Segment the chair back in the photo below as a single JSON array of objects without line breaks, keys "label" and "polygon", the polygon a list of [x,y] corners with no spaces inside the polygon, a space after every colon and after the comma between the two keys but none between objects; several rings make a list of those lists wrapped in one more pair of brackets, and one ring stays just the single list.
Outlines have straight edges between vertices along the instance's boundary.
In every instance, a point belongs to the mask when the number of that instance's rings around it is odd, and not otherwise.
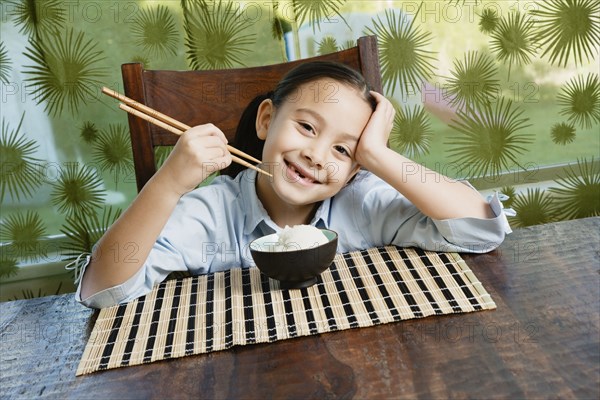
[{"label": "chair back", "polygon": [[[121,65],[125,95],[190,126],[212,123],[219,127],[230,141],[233,140],[240,117],[249,102],[258,95],[271,91],[284,75],[298,64],[317,60],[336,61],[347,65],[361,72],[371,87],[381,93],[381,79],[376,36],[366,36],[358,39],[356,47],[320,56],[278,64],[256,67],[219,70],[191,71],[145,70],[141,63],[130,63]],[[170,146],[176,143],[178,136],[130,114],[128,118],[130,131],[137,187],[139,191],[156,171],[154,148],[158,146]]]}]

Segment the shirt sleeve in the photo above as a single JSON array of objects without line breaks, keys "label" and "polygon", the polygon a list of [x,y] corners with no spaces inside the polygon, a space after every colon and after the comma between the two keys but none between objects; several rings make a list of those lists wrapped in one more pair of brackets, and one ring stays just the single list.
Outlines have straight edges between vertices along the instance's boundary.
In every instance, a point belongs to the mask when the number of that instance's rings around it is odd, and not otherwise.
[{"label": "shirt sleeve", "polygon": [[[122,284],[109,288],[103,290],[92,295],[85,299],[81,299],[81,279],[79,282],[75,295],[75,300],[85,306],[98,309],[110,307],[119,304],[132,300],[148,292],[144,289],[145,264],[135,275]],[[85,270],[89,264],[89,257],[87,261],[82,267],[81,276],[85,275]]]},{"label": "shirt sleeve", "polygon": [[[81,299],[81,279],[75,294],[75,300],[88,307],[93,308],[104,308],[123,303],[129,302],[150,292],[157,283],[161,282],[172,272],[186,270],[185,264],[182,256],[179,250],[170,245],[164,236],[161,236],[154,245],[146,261],[138,271],[130,278],[121,284],[103,290],[92,295],[85,299]],[[81,276],[85,275],[85,271],[89,264],[90,257],[81,268]]]},{"label": "shirt sleeve", "polygon": [[506,234],[511,232],[507,219],[503,212],[503,207],[496,193],[488,202],[493,213],[494,218],[462,218],[439,220],[431,218],[425,215],[407,199],[395,189],[380,179],[372,175],[360,183],[364,188],[357,193],[361,197],[361,206],[364,228],[364,240],[372,247],[387,245],[391,244],[403,247],[417,247],[427,250],[442,252],[458,252],[481,253],[489,252],[501,244]]},{"label": "shirt sleeve", "polygon": [[[85,299],[81,299],[81,279],[75,295],[75,300],[88,307],[95,308],[103,308],[129,302],[150,292],[155,285],[163,281],[170,273],[178,271],[188,271],[194,274],[203,274],[209,271],[215,253],[209,250],[217,241],[215,234],[219,217],[217,209],[210,204],[219,204],[217,191],[207,188],[200,193],[196,191],[182,197],[163,229],[144,263],[138,272],[122,284],[108,288],[96,293]],[[83,276],[89,263],[89,256],[87,262],[83,265],[80,275]]]},{"label": "shirt sleeve", "polygon": [[497,193],[495,193],[488,202],[494,216],[493,218],[461,218],[441,220],[431,219],[442,236],[448,243],[448,250],[442,251],[452,251],[476,253],[483,253],[491,251],[496,248],[504,241],[505,235],[512,232]]}]

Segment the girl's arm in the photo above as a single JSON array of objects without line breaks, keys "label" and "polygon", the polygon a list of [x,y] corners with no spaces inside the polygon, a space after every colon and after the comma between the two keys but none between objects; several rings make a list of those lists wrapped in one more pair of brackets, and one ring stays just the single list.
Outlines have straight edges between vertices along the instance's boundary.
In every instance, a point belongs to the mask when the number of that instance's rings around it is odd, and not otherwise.
[{"label": "girl's arm", "polygon": [[[228,166],[231,162],[231,156],[226,146],[227,140],[222,132],[212,124],[208,124],[191,128],[180,137],[173,151],[163,165],[147,183],[120,218],[111,226],[99,241],[95,247],[81,283],[81,298],[84,299],[104,289],[121,284],[134,275],[142,266],[181,196],[192,190],[212,173]],[[131,249],[132,245],[136,250],[135,254],[127,254],[127,257],[117,257],[124,253],[123,249]]]},{"label": "girl's arm", "polygon": [[392,128],[395,111],[392,104],[382,95],[375,92],[371,92],[377,100],[378,104],[362,134],[356,152],[356,159],[358,163],[388,183],[401,193],[427,216],[438,220],[469,217],[484,218],[494,218],[493,213],[489,205],[477,191],[462,183],[428,169],[419,164],[412,161],[387,147],[388,136]]}]

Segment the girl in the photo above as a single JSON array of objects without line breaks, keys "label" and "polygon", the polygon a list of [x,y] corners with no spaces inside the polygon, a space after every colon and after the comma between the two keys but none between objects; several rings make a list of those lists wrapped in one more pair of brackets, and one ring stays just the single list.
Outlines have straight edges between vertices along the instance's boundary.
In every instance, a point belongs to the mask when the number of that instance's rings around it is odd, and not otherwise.
[{"label": "girl", "polygon": [[394,108],[383,95],[369,90],[362,76],[344,65],[325,62],[304,63],[287,74],[273,92],[254,100],[241,118],[234,146],[263,160],[263,166],[274,176],[270,178],[249,169],[238,172],[233,165],[227,172],[234,177],[222,175],[209,185],[193,190],[216,168],[222,171],[232,163],[224,134],[213,124],[196,126],[183,134],[168,159],[128,208],[100,240],[83,271],[75,299],[90,307],[100,308],[127,302],[148,292],[171,272],[186,270],[196,275],[253,265],[248,246],[253,239],[276,232],[287,225],[310,224],[339,232],[338,253],[385,245],[414,246],[436,251],[485,252],[498,246],[510,230],[496,195],[488,204],[472,187],[426,169],[388,148],[387,142],[394,118]]}]

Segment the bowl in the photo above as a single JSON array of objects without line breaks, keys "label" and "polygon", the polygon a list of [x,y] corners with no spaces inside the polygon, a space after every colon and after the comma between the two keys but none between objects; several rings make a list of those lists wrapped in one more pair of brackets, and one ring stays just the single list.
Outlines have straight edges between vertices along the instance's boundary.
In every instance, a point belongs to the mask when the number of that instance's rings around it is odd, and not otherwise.
[{"label": "bowl", "polygon": [[264,236],[253,241],[250,245],[250,251],[256,265],[262,273],[271,278],[279,281],[281,289],[296,289],[309,287],[317,283],[317,277],[330,266],[336,254],[338,238],[337,232],[327,229],[320,229],[329,241],[321,245],[304,249],[293,249],[286,251],[272,251],[278,239],[277,233]]}]

